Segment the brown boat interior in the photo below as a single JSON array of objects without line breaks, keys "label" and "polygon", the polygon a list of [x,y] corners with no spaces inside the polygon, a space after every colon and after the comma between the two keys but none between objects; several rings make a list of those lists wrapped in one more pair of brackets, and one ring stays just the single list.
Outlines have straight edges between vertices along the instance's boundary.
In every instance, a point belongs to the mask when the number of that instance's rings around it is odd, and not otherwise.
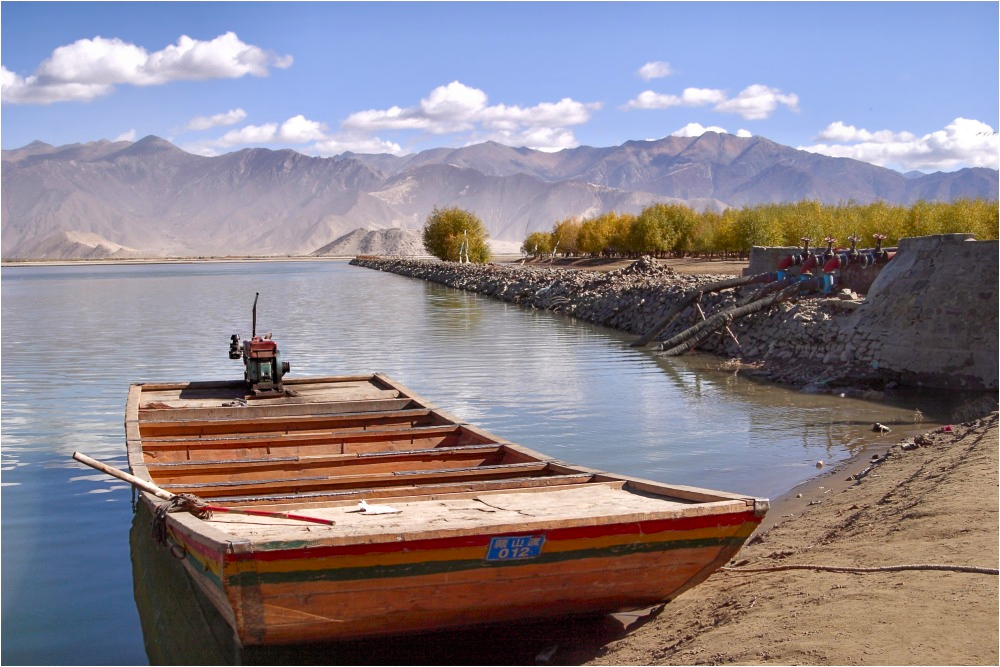
[{"label": "brown boat interior", "polygon": [[314,507],[375,498],[405,498],[500,491],[509,492],[604,483],[641,494],[651,490],[658,498],[684,504],[723,499],[683,488],[665,499],[662,487],[644,489],[642,483],[625,482],[597,471],[570,466],[504,440],[457,420],[382,375],[360,377],[298,380],[287,383],[292,395],[259,399],[246,397],[242,383],[192,383],[185,385],[136,385],[130,397],[130,418],[137,421],[138,433],[130,429],[130,463],[135,463],[135,444],[141,444],[141,460],[154,484],[173,493],[192,493],[216,505]]}]

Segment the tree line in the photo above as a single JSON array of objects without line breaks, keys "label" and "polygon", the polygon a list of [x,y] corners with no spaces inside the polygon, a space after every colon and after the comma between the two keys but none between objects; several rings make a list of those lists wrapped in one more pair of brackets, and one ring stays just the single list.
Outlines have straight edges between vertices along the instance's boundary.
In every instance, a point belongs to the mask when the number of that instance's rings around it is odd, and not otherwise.
[{"label": "tree line", "polygon": [[[554,222],[551,230],[530,233],[520,247],[526,255],[633,257],[642,255],[665,256],[746,256],[752,246],[800,246],[803,238],[811,238],[813,247],[824,246],[830,237],[838,247],[848,245],[850,236],[859,237],[858,247],[873,247],[875,234],[885,235],[883,246],[894,246],[900,238],[949,233],[970,233],[980,240],[997,240],[1000,229],[1000,211],[996,200],[962,199],[950,203],[919,201],[910,206],[883,203],[826,205],[810,199],[794,203],[764,204],[701,213],[681,204],[655,203],[636,214],[611,211],[587,219],[568,218]],[[474,213],[454,207],[433,210],[425,222],[422,238],[427,251],[443,260],[485,263],[491,260],[487,229]]]},{"label": "tree line", "polygon": [[727,209],[723,212],[710,211],[698,212],[684,205],[660,203],[650,205],[637,214],[612,211],[585,219],[571,218],[556,221],[550,231],[532,232],[522,243],[522,253],[536,256],[545,255],[636,256],[648,254],[658,257],[695,255],[718,256],[746,256],[751,246],[800,246],[803,238],[811,238],[813,247],[826,245],[825,238],[834,238],[836,246],[847,246],[851,236],[859,237],[858,247],[873,247],[875,234],[885,235],[884,246],[894,246],[900,238],[948,233],[970,233],[980,240],[997,239],[1000,220],[997,201],[962,199],[950,203],[920,201],[910,206],[884,203],[827,205],[807,200],[795,203],[763,204]]}]

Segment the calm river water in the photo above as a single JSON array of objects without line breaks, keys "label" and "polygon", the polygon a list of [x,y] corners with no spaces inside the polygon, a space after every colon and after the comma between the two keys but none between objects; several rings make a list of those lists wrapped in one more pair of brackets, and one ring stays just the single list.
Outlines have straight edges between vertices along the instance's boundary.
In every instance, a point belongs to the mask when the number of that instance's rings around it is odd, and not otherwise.
[{"label": "calm river water", "polygon": [[[122,424],[129,382],[241,378],[242,364],[227,357],[230,334],[249,335],[254,292],[259,292],[258,332],[272,331],[295,377],[381,371],[393,376],[441,407],[510,440],[575,463],[663,481],[775,497],[816,473],[816,461],[837,462],[873,438],[871,422],[911,421],[916,407],[924,413],[924,427],[895,427],[893,439],[946,422],[948,406],[939,399],[910,396],[893,405],[786,391],[715,370],[719,360],[696,356],[666,360],[627,346],[630,339],[620,333],[416,280],[350,266],[340,261],[207,263],[128,266],[14,267],[2,269],[2,543],[2,663],[7,664],[142,664],[161,659],[146,650],[134,593],[128,533],[132,524],[131,490],[124,484],[77,464],[70,456],[76,449],[120,468],[127,468]],[[154,646],[167,638],[145,637]]]}]

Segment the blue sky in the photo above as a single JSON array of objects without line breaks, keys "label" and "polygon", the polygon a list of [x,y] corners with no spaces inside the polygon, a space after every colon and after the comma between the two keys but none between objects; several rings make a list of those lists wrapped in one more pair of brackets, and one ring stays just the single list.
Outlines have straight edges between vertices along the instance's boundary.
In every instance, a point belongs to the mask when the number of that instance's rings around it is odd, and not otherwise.
[{"label": "blue sky", "polygon": [[867,161],[899,170],[948,171],[971,166],[1000,167],[1000,95],[998,2],[689,2],[586,3],[388,2],[150,2],[3,2],[0,6],[1,100],[0,141],[7,150],[39,140],[55,145],[158,135],[191,152],[212,156],[248,147],[289,148],[309,155],[332,156],[346,151],[405,154],[436,147],[456,147],[488,140],[552,151],[581,145],[614,146],[629,140],[700,134],[707,129],[763,137],[796,148]]}]

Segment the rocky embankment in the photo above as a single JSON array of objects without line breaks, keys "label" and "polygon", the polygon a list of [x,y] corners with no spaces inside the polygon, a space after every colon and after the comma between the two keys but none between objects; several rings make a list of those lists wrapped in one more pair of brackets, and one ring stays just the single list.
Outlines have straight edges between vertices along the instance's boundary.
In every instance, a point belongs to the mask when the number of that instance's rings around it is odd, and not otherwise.
[{"label": "rocky embankment", "polygon": [[[995,274],[984,289],[973,289],[965,302],[960,299],[942,309],[939,297],[924,305],[912,290],[919,289],[935,294],[924,274],[896,259],[905,276],[881,276],[866,299],[845,290],[829,295],[804,293],[763,310],[733,320],[699,343],[698,349],[727,357],[731,366],[744,368],[747,373],[814,391],[864,392],[898,384],[952,389],[991,390],[997,389],[997,290]],[[646,256],[621,270],[602,272],[509,265],[458,264],[427,260],[368,258],[352,260],[352,264],[435,282],[533,308],[547,310],[640,336],[651,331],[689,294],[732,277],[679,275]],[[650,343],[661,344],[718,312],[743,304],[760,285],[748,285],[716,292],[707,291],[684,309]],[[947,248],[932,247],[937,256],[947,256],[947,252],[983,252],[983,246],[955,243],[945,238]],[[905,292],[910,281],[910,296],[871,300],[872,292]],[[924,343],[923,338],[947,328],[947,349],[937,338]],[[943,282],[955,279],[942,270],[938,272]],[[996,243],[984,249],[995,254]]]},{"label": "rocky embankment", "polygon": [[[605,272],[536,267],[528,265],[458,264],[427,260],[376,258],[357,258],[350,264],[435,282],[451,287],[479,293],[526,307],[547,310],[638,335],[652,327],[674,303],[689,291],[722,279],[727,276],[684,276],[676,274],[670,269],[658,266],[652,258],[643,258],[620,270]],[[719,296],[707,296],[702,307],[718,302]]]},{"label": "rocky embankment", "polygon": [[[481,294],[527,307],[547,310],[640,336],[654,328],[686,294],[732,277],[721,275],[680,275],[648,258],[643,258],[620,270],[605,272],[542,268],[516,265],[466,265],[426,260],[367,258],[353,260],[351,264],[421,279]],[[724,333],[716,333],[700,345],[699,349],[741,361],[749,372],[800,385],[837,386],[836,372],[817,373],[812,367],[806,373],[803,364],[794,362],[806,350],[813,352],[837,334],[829,322],[846,311],[836,298],[778,304],[772,312],[755,314],[732,323],[730,327],[740,344]],[[699,303],[688,306],[656,338],[652,345],[672,337],[700,321],[699,308],[708,315],[723,308],[733,307],[741,294],[732,289],[722,292],[706,293]],[[845,370],[842,365],[828,371]]]}]

